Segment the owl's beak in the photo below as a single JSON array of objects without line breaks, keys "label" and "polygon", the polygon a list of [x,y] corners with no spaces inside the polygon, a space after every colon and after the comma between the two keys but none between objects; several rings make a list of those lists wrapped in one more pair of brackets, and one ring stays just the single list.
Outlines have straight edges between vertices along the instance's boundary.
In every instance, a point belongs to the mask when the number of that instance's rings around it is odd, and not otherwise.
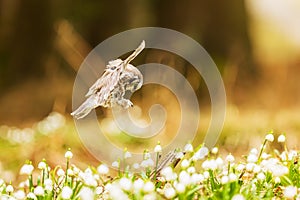
[{"label": "owl's beak", "polygon": [[124,67],[125,67],[139,54],[145,47],[145,41],[143,40],[136,50],[129,56],[124,60]]}]

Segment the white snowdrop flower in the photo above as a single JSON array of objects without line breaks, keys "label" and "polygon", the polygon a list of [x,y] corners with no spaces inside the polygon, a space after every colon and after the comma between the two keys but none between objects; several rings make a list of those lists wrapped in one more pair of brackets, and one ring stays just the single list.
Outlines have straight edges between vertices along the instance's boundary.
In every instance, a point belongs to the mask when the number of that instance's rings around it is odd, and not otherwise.
[{"label": "white snowdrop flower", "polygon": [[72,165],[72,168],[74,175],[78,175],[81,170],[77,167],[74,165]]},{"label": "white snowdrop flower", "polygon": [[13,186],[11,185],[7,185],[6,190],[7,193],[12,193],[14,190]]},{"label": "white snowdrop flower", "polygon": [[38,168],[39,169],[43,170],[47,168],[47,164],[43,161],[41,161],[40,163],[39,161]]},{"label": "white snowdrop flower", "polygon": [[14,193],[14,197],[19,200],[21,200],[25,199],[26,195],[24,191],[23,190],[19,190]]},{"label": "white snowdrop flower", "polygon": [[262,159],[268,159],[270,156],[270,154],[268,154],[264,152],[263,152],[261,156]]},{"label": "white snowdrop flower", "polygon": [[140,168],[140,164],[138,163],[134,163],[132,167],[134,168],[132,169],[139,169]]},{"label": "white snowdrop flower", "polygon": [[144,159],[141,163],[141,166],[145,168],[149,167],[154,166],[154,161],[150,158],[145,160]]},{"label": "white snowdrop flower", "polygon": [[187,172],[190,174],[192,174],[196,172],[196,171],[195,167],[191,166],[192,167],[187,168]]},{"label": "white snowdrop flower", "polygon": [[65,157],[65,158],[70,159],[73,157],[73,153],[69,150],[67,152],[66,150]]},{"label": "white snowdrop flower", "polygon": [[153,192],[155,190],[155,186],[153,182],[149,181],[148,181],[144,184],[143,189],[143,191],[147,193]]},{"label": "white snowdrop flower", "polygon": [[175,156],[176,159],[182,159],[184,157],[184,153],[182,152],[177,152]]},{"label": "white snowdrop flower", "polygon": [[133,182],[133,187],[134,191],[139,192],[141,189],[142,191],[142,189],[144,186],[144,181],[141,179],[139,178]]},{"label": "white snowdrop flower", "polygon": [[229,182],[229,177],[225,175],[226,176],[222,176],[221,181],[222,184],[225,184]]},{"label": "white snowdrop flower", "polygon": [[80,171],[79,176],[85,184],[89,186],[93,186],[95,187],[97,186],[97,182],[95,178],[89,168],[86,170],[84,171],[86,172],[81,172]]},{"label": "white snowdrop flower", "polygon": [[60,168],[60,169],[57,170],[57,175],[60,176],[64,176],[65,174],[64,170]]},{"label": "white snowdrop flower", "polygon": [[161,174],[166,177],[169,176],[171,176],[173,173],[173,169],[169,166],[166,167],[161,170]]},{"label": "white snowdrop flower", "polygon": [[209,169],[213,170],[217,169],[218,166],[216,161],[213,159],[209,160],[205,160],[202,164],[202,168],[206,170]]},{"label": "white snowdrop flower", "polygon": [[178,194],[179,193],[180,194],[184,192],[185,190],[185,185],[181,183],[178,183],[174,184],[174,187]]},{"label": "white snowdrop flower", "polygon": [[124,157],[125,159],[133,157],[132,156],[132,154],[128,151],[126,151],[124,155]]},{"label": "white snowdrop flower", "polygon": [[285,135],[281,134],[281,136],[280,134],[277,140],[279,143],[283,143],[287,140],[286,139]]},{"label": "white snowdrop flower", "polygon": [[68,186],[64,186],[62,189],[61,194],[62,199],[70,199],[73,193],[72,189]]},{"label": "white snowdrop flower", "polygon": [[283,161],[287,161],[288,160],[288,156],[286,152],[282,152],[280,155],[280,159]]},{"label": "white snowdrop flower", "polygon": [[217,163],[218,167],[223,167],[224,163],[223,159],[219,157],[216,159],[216,165]]},{"label": "white snowdrop flower", "polygon": [[255,164],[253,168],[253,172],[255,173],[259,173],[261,171],[261,167],[260,166]]},{"label": "white snowdrop flower", "polygon": [[164,196],[168,199],[172,199],[174,196],[175,198],[176,192],[172,187],[168,187],[170,188],[166,188],[164,192]]},{"label": "white snowdrop flower", "polygon": [[37,200],[37,198],[35,194],[31,192],[27,194],[27,199],[30,199]]},{"label": "white snowdrop flower", "polygon": [[25,164],[21,167],[20,171],[20,175],[31,175],[34,169],[33,165],[29,164]]},{"label": "white snowdrop flower", "polygon": [[231,200],[245,200],[244,196],[241,194],[236,194],[236,196],[235,194]]},{"label": "white snowdrop flower", "polygon": [[256,148],[252,148],[250,151],[250,155],[251,154],[257,155],[258,154],[258,150]]},{"label": "white snowdrop flower", "polygon": [[151,158],[151,154],[147,151],[143,153],[145,154],[142,156],[144,156],[144,160],[146,160]]},{"label": "white snowdrop flower", "polygon": [[130,191],[132,187],[132,183],[131,180],[127,179],[129,178],[123,177],[119,180],[119,184],[122,189],[126,191]]},{"label": "white snowdrop flower", "polygon": [[143,196],[143,200],[156,200],[157,198],[155,194],[156,193],[149,193],[151,194],[147,194]]},{"label": "white snowdrop flower", "polygon": [[210,177],[210,175],[208,171],[204,171],[203,174],[203,175],[205,178],[206,179]]},{"label": "white snowdrop flower", "polygon": [[213,147],[211,151],[213,154],[217,154],[219,150],[218,147]]},{"label": "white snowdrop flower", "polygon": [[274,180],[275,183],[280,183],[281,181],[280,177],[275,177]]},{"label": "white snowdrop flower", "polygon": [[159,144],[157,144],[154,149],[154,152],[157,153],[161,153],[162,151],[162,146]]},{"label": "white snowdrop flower", "polygon": [[283,194],[285,198],[292,199],[294,198],[297,193],[297,187],[291,186],[287,186],[284,190]]},{"label": "white snowdrop flower", "polygon": [[227,155],[225,160],[228,162],[233,163],[235,159],[233,155],[229,154],[230,155]]},{"label": "white snowdrop flower", "polygon": [[236,174],[232,173],[230,173],[228,177],[229,177],[230,182],[233,182],[237,180],[238,178]]},{"label": "white snowdrop flower", "polygon": [[79,198],[82,200],[88,200],[95,199],[94,196],[95,196],[93,190],[91,188],[87,187],[83,187],[80,191],[79,194]]},{"label": "white snowdrop flower", "polygon": [[238,172],[239,171],[240,172],[244,170],[245,169],[245,165],[243,164],[238,164],[236,168]]},{"label": "white snowdrop flower", "polygon": [[46,179],[44,180],[45,190],[50,191],[52,191],[53,187],[53,183],[51,179]]},{"label": "white snowdrop flower", "polygon": [[271,132],[269,135],[268,133],[265,137],[266,140],[270,142],[273,142],[274,140],[274,136]]},{"label": "white snowdrop flower", "polygon": [[286,174],[288,174],[289,170],[286,166],[278,165],[276,165],[272,167],[271,170],[274,176],[278,176],[278,177],[282,176]]},{"label": "white snowdrop flower", "polygon": [[261,172],[257,174],[257,179],[263,181],[261,180],[265,180],[266,177],[264,173],[262,172]]},{"label": "white snowdrop flower", "polygon": [[192,144],[189,143],[185,145],[184,148],[184,152],[193,152],[193,148]]},{"label": "white snowdrop flower", "polygon": [[119,168],[120,165],[118,161],[115,161],[112,163],[112,167]]},{"label": "white snowdrop flower", "polygon": [[105,175],[109,173],[109,169],[107,165],[103,164],[102,164],[98,166],[97,169],[98,173],[101,175]]},{"label": "white snowdrop flower", "polygon": [[297,151],[293,150],[291,150],[290,152],[289,150],[288,156],[288,160],[292,160],[298,156],[298,155]]},{"label": "white snowdrop flower", "polygon": [[249,154],[247,158],[247,162],[249,163],[253,163],[257,162],[258,158],[257,155],[253,154]]},{"label": "white snowdrop flower", "polygon": [[208,155],[209,151],[207,147],[203,146],[205,147],[202,147],[193,155],[192,160],[196,161],[199,160],[203,159],[204,157]]},{"label": "white snowdrop flower", "polygon": [[185,185],[189,185],[191,181],[191,178],[189,174],[185,171],[181,171],[179,174],[179,182]]},{"label": "white snowdrop flower", "polygon": [[99,195],[103,193],[104,191],[103,187],[102,186],[98,186],[97,188],[96,186],[95,192],[98,196]]},{"label": "white snowdrop flower", "polygon": [[203,181],[204,180],[204,176],[201,174],[193,173],[195,174],[192,174],[191,178],[191,182],[194,184],[196,184]]},{"label": "white snowdrop flower", "polygon": [[67,169],[67,172],[68,176],[72,177],[73,175],[74,177],[74,171],[71,169]]},{"label": "white snowdrop flower", "polygon": [[183,159],[181,163],[181,168],[185,169],[185,168],[189,167],[190,163],[187,159]]},{"label": "white snowdrop flower", "polygon": [[247,163],[246,165],[246,169],[248,172],[252,172],[255,166],[255,164],[253,163]]},{"label": "white snowdrop flower", "polygon": [[37,196],[43,196],[44,194],[44,190],[42,186],[37,186],[34,190],[34,194]]}]

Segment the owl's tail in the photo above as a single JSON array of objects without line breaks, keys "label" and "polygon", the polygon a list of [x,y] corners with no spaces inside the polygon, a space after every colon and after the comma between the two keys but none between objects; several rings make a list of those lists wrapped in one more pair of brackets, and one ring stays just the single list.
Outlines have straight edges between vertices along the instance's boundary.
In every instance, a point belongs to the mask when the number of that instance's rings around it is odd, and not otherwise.
[{"label": "owl's tail", "polygon": [[96,95],[92,95],[74,111],[70,114],[73,116],[77,119],[79,119],[83,118],[88,115],[91,111],[93,109],[97,107],[98,105],[97,100],[95,96]]}]

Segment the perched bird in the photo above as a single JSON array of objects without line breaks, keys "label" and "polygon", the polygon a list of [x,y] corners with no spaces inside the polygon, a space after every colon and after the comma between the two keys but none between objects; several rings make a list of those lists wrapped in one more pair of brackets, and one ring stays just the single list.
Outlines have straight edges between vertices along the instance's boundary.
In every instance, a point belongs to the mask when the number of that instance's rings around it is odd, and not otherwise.
[{"label": "perched bird", "polygon": [[120,59],[109,61],[104,72],[100,78],[90,87],[86,95],[87,99],[74,111],[70,114],[77,119],[82,118],[89,114],[91,110],[99,106],[106,107],[122,106],[125,109],[134,105],[132,103],[129,99],[125,99],[124,96],[126,91],[134,92],[139,89],[140,89],[143,83],[143,77],[140,71],[135,67],[129,63],[145,48],[145,41],[142,41],[138,48],[129,56],[124,61]]}]

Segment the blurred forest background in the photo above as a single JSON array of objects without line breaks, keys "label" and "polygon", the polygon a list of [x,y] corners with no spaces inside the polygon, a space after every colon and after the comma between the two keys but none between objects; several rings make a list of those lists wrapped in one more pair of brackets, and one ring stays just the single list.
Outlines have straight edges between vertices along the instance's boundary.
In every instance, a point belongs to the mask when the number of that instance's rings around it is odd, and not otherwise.
[{"label": "blurred forest background", "polygon": [[[86,55],[96,46],[104,40],[113,35],[132,28],[151,26],[170,28],[181,32],[191,37],[200,43],[212,57],[219,68],[225,84],[228,104],[226,121],[219,145],[224,145],[230,151],[250,146],[252,135],[262,134],[271,129],[278,133],[286,132],[291,138],[291,145],[296,146],[300,128],[300,80],[300,2],[296,0],[253,0],[224,2],[220,1],[175,0],[171,1],[146,0],[134,1],[127,0],[121,1],[45,0],[41,1],[35,0],[0,0],[0,124],[1,150],[0,161],[10,166],[21,165],[13,161],[26,158],[34,160],[46,157],[56,163],[60,152],[68,146],[78,146],[78,163],[82,154],[87,155],[81,148],[70,114],[72,107],[72,89],[76,73]],[[209,111],[209,97],[204,83],[193,78],[194,74],[191,69],[175,63],[174,67],[188,78],[199,96],[201,109]],[[149,52],[148,60],[159,62],[170,57],[166,52]],[[20,139],[25,135],[33,135],[36,131],[42,134],[32,136],[34,140]],[[16,152],[16,156],[6,157]]]}]

